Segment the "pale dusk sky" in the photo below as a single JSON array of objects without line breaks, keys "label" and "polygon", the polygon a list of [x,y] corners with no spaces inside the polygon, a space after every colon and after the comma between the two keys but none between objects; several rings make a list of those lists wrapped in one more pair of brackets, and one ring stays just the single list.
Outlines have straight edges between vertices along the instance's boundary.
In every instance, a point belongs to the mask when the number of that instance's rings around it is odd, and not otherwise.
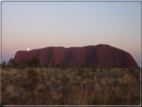
[{"label": "pale dusk sky", "polygon": [[35,49],[43,48],[51,46],[78,47],[90,45],[107,44],[114,47],[124,50],[130,53],[136,61],[140,67],[141,42],[141,6],[140,2],[2,2],[2,56],[2,60],[7,62],[10,58],[14,58],[16,52],[20,50],[27,50],[28,47],[30,50]]}]

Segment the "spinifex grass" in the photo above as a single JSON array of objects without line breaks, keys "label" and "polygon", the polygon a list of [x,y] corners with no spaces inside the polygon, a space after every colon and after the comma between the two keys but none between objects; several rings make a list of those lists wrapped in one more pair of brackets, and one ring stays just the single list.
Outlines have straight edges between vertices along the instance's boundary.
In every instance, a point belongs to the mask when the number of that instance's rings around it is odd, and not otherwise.
[{"label": "spinifex grass", "polygon": [[92,72],[90,68],[80,68],[82,69],[71,68],[64,70],[53,68],[44,68],[40,69],[38,68],[34,68],[34,70],[38,72],[35,74],[37,78],[36,84],[34,86],[32,85],[33,79],[29,81],[29,79],[28,75],[29,69],[27,68],[21,70],[17,69],[11,69],[13,68],[9,69],[2,70],[2,100],[6,102],[2,104],[13,105],[20,105],[18,104],[25,105],[139,105],[140,103],[140,85],[139,87],[140,79],[140,70],[138,69],[133,69],[134,71],[132,72],[125,70],[114,68],[109,71],[106,69],[101,68],[101,70],[97,70],[96,72]]}]

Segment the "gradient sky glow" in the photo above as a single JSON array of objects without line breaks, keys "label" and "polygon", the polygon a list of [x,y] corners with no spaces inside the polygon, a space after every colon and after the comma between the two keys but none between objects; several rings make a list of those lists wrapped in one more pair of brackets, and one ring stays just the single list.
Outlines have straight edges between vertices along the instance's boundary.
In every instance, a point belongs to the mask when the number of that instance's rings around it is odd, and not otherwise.
[{"label": "gradient sky glow", "polygon": [[141,37],[141,4],[138,2],[2,2],[2,61],[7,61],[11,58],[14,58],[15,53],[20,50],[27,50],[27,48],[34,49],[43,48],[51,46],[75,47],[88,46],[86,45],[108,44],[112,46],[119,48],[128,52],[132,55],[140,67],[140,59]]}]

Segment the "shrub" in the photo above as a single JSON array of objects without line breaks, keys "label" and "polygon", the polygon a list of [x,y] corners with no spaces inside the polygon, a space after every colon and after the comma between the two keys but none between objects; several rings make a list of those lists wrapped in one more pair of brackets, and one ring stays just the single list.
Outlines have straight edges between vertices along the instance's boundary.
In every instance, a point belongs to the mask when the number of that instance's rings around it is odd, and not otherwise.
[{"label": "shrub", "polygon": [[3,69],[5,69],[5,63],[7,62],[3,61],[2,68]]},{"label": "shrub", "polygon": [[42,67],[40,63],[39,66],[40,70]]},{"label": "shrub", "polygon": [[32,66],[32,61],[31,60],[27,60],[27,66],[30,67]]},{"label": "shrub", "polygon": [[99,98],[95,97],[93,100],[93,104],[95,105],[99,104]]},{"label": "shrub", "polygon": [[27,73],[27,77],[30,82],[33,83],[37,83],[38,79],[38,75],[37,71],[33,69],[29,69]]},{"label": "shrub", "polygon": [[56,64],[57,68],[60,68],[60,64]]},{"label": "shrub", "polygon": [[106,105],[110,105],[111,103],[111,102],[110,98],[104,97],[102,97],[98,100],[102,103],[100,104]]},{"label": "shrub", "polygon": [[136,69],[140,70],[142,68],[139,67]]},{"label": "shrub", "polygon": [[91,70],[92,72],[96,72],[97,71],[97,67],[95,63],[93,66],[92,64]]},{"label": "shrub", "polygon": [[40,64],[40,61],[38,57],[33,57],[31,60],[31,61],[34,66],[38,66],[36,65]]},{"label": "shrub", "polygon": [[116,102],[120,104],[124,102],[126,102],[126,100],[127,100],[125,96],[120,95],[116,97]]},{"label": "shrub", "polygon": [[9,61],[9,63],[11,67],[15,66],[15,61],[12,57]]},{"label": "shrub", "polygon": [[77,71],[78,75],[83,75],[84,73],[84,71],[80,68],[78,68],[78,73]]},{"label": "shrub", "polygon": [[52,66],[54,69],[55,65],[55,60],[53,58],[52,62]]},{"label": "shrub", "polygon": [[2,99],[1,103],[2,105],[6,105],[6,102]]},{"label": "shrub", "polygon": [[48,65],[44,65],[45,68],[48,68]]},{"label": "shrub", "polygon": [[72,69],[70,70],[71,72],[76,71],[76,69]]},{"label": "shrub", "polygon": [[60,69],[62,70],[66,70],[68,69],[62,66]]},{"label": "shrub", "polygon": [[81,67],[84,68],[85,66],[84,62],[83,64],[82,62]]},{"label": "shrub", "polygon": [[76,71],[76,69],[73,69],[73,71]]},{"label": "shrub", "polygon": [[104,70],[100,69],[100,73],[101,72]]},{"label": "shrub", "polygon": [[138,95],[136,95],[132,97],[131,100],[133,101],[137,101],[138,100],[139,101],[140,100],[140,96]]},{"label": "shrub", "polygon": [[25,69],[26,67],[25,66],[21,66],[21,69]]},{"label": "shrub", "polygon": [[36,90],[39,91],[43,91],[45,88],[46,87],[42,84],[38,84],[36,87]]},{"label": "shrub", "polygon": [[109,71],[110,71],[110,68],[106,69]]},{"label": "shrub", "polygon": [[61,69],[64,70],[66,69],[66,65],[65,61],[61,61],[62,66]]},{"label": "shrub", "polygon": [[130,73],[134,73],[134,69],[130,69],[128,70]]},{"label": "shrub", "polygon": [[27,64],[27,60],[26,59],[22,59],[21,62],[22,66],[25,66]]},{"label": "shrub", "polygon": [[122,84],[122,86],[126,88],[127,87],[128,87],[132,86],[132,82],[131,81],[127,81],[127,82]]},{"label": "shrub", "polygon": [[123,71],[126,69],[124,68],[120,69]]},{"label": "shrub", "polygon": [[19,68],[20,66],[20,64],[19,63],[15,63],[15,68]]}]

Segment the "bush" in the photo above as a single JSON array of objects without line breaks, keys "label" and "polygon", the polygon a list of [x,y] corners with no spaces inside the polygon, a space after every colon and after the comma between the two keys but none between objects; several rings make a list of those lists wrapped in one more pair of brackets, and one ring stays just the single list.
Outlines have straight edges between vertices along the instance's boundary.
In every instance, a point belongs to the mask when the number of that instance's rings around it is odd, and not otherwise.
[{"label": "bush", "polygon": [[83,64],[82,62],[81,67],[84,68],[85,66],[84,62]]},{"label": "bush", "polygon": [[15,67],[16,69],[20,67],[20,64],[19,63],[15,63]]},{"label": "bush", "polygon": [[66,65],[65,61],[61,61],[62,66],[61,67],[62,70],[65,70],[66,69]]},{"label": "bush", "polygon": [[48,68],[48,65],[44,65],[45,68]]},{"label": "bush", "polygon": [[21,66],[21,69],[25,69],[27,67]]},{"label": "bush", "polygon": [[110,71],[110,68],[108,68],[108,71]]},{"label": "bush", "polygon": [[11,58],[8,63],[10,64],[10,67],[14,67],[15,65],[15,60],[12,58]]},{"label": "bush", "polygon": [[55,60],[53,58],[52,62],[52,66],[54,69],[55,65]]},{"label": "bush", "polygon": [[99,98],[95,97],[93,101],[94,106],[95,105],[99,104]]},{"label": "bush", "polygon": [[2,66],[1,64],[3,70],[4,68],[5,70],[5,64],[6,62],[4,60]]},{"label": "bush", "polygon": [[76,71],[76,69],[72,69],[70,70],[71,72]]},{"label": "bush", "polygon": [[27,73],[27,77],[30,82],[33,83],[37,83],[38,81],[38,75],[37,71],[33,69],[29,69]]},{"label": "bush", "polygon": [[104,70],[100,69],[100,73],[101,72]]},{"label": "bush", "polygon": [[83,75],[84,73],[84,71],[80,68],[78,68],[78,73],[77,71],[78,75]]},{"label": "bush", "polygon": [[2,98],[1,105],[6,105],[6,103]]},{"label": "bush", "polygon": [[134,69],[130,69],[128,70],[130,73],[134,73]]},{"label": "bush", "polygon": [[92,72],[96,72],[97,71],[97,67],[95,63],[93,66],[92,64],[91,70]]},{"label": "bush", "polygon": [[60,69],[63,70],[67,70],[67,68],[62,66],[61,67]]},{"label": "bush", "polygon": [[40,61],[38,57],[33,57],[31,60],[32,64],[37,67],[38,64],[40,64]]},{"label": "bush", "polygon": [[32,66],[32,61],[31,60],[27,60],[27,66],[30,67]]},{"label": "bush", "polygon": [[42,67],[40,63],[39,66],[40,70]]},{"label": "bush", "polygon": [[125,71],[125,68],[120,69],[123,71]]},{"label": "bush", "polygon": [[139,96],[136,95],[132,97],[131,100],[134,101],[138,101],[136,100],[140,101],[140,96],[138,95]]},{"label": "bush", "polygon": [[56,64],[57,68],[60,68],[60,64]]},{"label": "bush", "polygon": [[124,96],[120,95],[121,96],[117,96],[116,101],[118,103],[126,102],[124,101],[126,100]]}]

